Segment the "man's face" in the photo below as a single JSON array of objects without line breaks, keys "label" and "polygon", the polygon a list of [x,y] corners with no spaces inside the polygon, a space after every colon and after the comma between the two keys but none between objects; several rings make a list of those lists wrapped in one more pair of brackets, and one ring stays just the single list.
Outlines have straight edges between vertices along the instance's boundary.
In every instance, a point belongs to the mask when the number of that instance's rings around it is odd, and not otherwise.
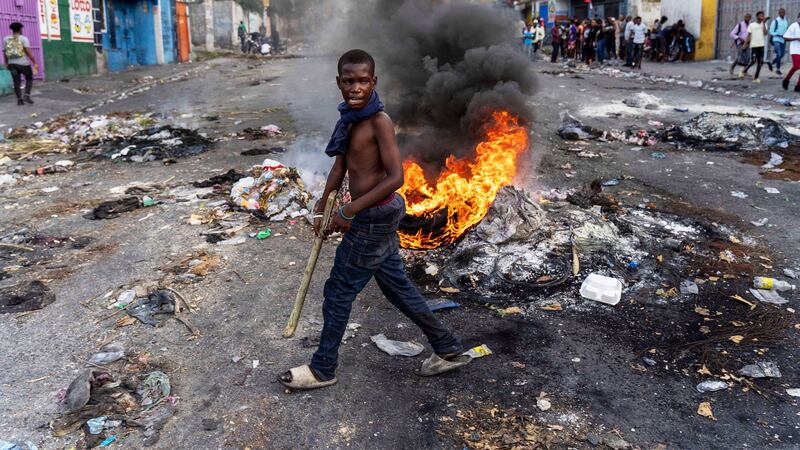
[{"label": "man's face", "polygon": [[785,16],[785,9],[781,8],[778,13],[779,17],[784,18]]},{"label": "man's face", "polygon": [[751,20],[751,16],[750,14],[746,14],[744,17],[744,21],[747,22],[749,22]]},{"label": "man's face", "polygon": [[640,18],[636,18],[635,20],[634,18],[634,24],[639,25],[641,23],[641,19]]},{"label": "man's face", "polygon": [[375,87],[377,82],[377,77],[370,73],[370,64],[362,63],[360,64],[344,64],[341,71],[340,75],[336,77],[337,84],[342,94],[342,97],[349,107],[356,110],[362,109],[368,104],[371,94]]},{"label": "man's face", "polygon": [[758,23],[762,22],[764,19],[764,14],[762,13],[758,13],[756,17]]}]

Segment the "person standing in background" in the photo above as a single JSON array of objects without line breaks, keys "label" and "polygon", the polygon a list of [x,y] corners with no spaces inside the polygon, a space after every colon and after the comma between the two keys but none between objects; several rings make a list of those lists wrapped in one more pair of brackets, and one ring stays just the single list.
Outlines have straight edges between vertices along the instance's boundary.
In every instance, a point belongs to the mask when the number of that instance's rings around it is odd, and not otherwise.
[{"label": "person standing in background", "polygon": [[[30,96],[33,83],[33,77],[34,73],[38,73],[38,68],[30,48],[29,40],[22,33],[23,25],[17,21],[9,25],[13,34],[4,37],[3,42],[3,51],[6,65],[11,74],[18,105],[30,104],[34,103]],[[26,84],[23,97],[21,86],[21,79],[24,75]]]},{"label": "person standing in background", "polygon": [[627,26],[631,21],[631,17],[620,16],[617,26],[617,39],[619,47],[618,49],[619,55],[620,60],[627,60],[627,45],[626,30]]},{"label": "person standing in background", "polygon": [[[767,31],[766,23],[763,12],[759,11],[756,15],[756,22],[752,23],[748,26],[748,34],[747,43],[751,50],[751,57],[750,62],[740,74],[738,78],[744,78],[750,68],[755,64],[757,68],[753,80],[754,83],[761,83],[759,77],[763,62]],[[772,63],[769,61],[768,66],[772,72]]]},{"label": "person standing in background", "polygon": [[542,45],[544,41],[545,35],[545,30],[543,24],[542,26],[538,19],[534,24],[533,33],[533,59],[534,61],[538,60],[538,52]]},{"label": "person standing in background", "polygon": [[562,40],[561,35],[562,31],[558,24],[554,24],[553,28],[551,30],[551,42],[552,46],[551,63],[556,63],[558,60],[559,51],[561,47]]},{"label": "person standing in background", "polygon": [[240,39],[241,45],[241,50],[242,52],[246,52],[246,38],[247,30],[246,26],[243,21],[240,21],[240,24],[238,25],[237,32],[238,38]]},{"label": "person standing in background", "polygon": [[532,57],[532,53],[534,33],[532,26],[528,24],[523,31],[523,41],[524,51],[530,60]]},{"label": "person standing in background", "polygon": [[736,47],[735,57],[734,61],[730,68],[729,72],[732,76],[737,65],[748,66],[750,59],[750,55],[747,45],[748,32],[751,16],[749,13],[744,15],[743,21],[737,24],[731,31],[730,36],[733,41],[732,46]]},{"label": "person standing in background", "polygon": [[618,29],[615,17],[611,17],[607,20],[612,28],[610,32],[606,34],[606,53],[609,59],[617,59],[617,51],[616,47],[617,39],[617,31]]},{"label": "person standing in background", "polygon": [[630,27],[630,35],[629,40],[630,44],[628,61],[631,67],[641,69],[641,64],[643,49],[647,34],[647,27],[641,23],[641,17],[637,16]]},{"label": "person standing in background", "polygon": [[[792,67],[782,83],[783,89],[787,90],[791,79],[794,74],[800,70],[800,12],[797,17],[797,21],[791,24],[783,35],[785,42],[789,42],[789,52],[792,63]],[[793,91],[800,93],[800,77]]]},{"label": "person standing in background", "polygon": [[783,75],[780,69],[785,50],[786,43],[783,36],[788,29],[789,23],[785,16],[786,13],[784,8],[780,8],[778,12],[778,17],[771,21],[769,29],[770,41],[775,51],[775,56],[772,62],[774,64],[776,74]]}]

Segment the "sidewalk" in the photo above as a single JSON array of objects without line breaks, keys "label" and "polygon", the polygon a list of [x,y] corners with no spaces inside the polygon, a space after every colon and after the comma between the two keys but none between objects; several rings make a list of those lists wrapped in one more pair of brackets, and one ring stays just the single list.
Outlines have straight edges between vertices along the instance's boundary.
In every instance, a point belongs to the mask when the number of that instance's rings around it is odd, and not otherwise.
[{"label": "sidewalk", "polygon": [[71,79],[67,82],[57,81],[43,82],[35,82],[32,93],[34,105],[17,106],[14,94],[0,96],[0,130],[24,125],[33,121],[44,121],[72,110],[91,106],[109,99],[124,92],[155,83],[159,81],[200,67],[204,63],[185,63],[178,64],[138,67],[124,72],[100,74]]}]

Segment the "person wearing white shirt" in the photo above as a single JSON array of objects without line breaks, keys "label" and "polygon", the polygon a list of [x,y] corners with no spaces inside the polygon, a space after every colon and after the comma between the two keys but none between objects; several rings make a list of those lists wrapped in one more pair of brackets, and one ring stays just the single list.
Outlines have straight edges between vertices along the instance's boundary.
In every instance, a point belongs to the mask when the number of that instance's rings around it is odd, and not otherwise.
[{"label": "person wearing white shirt", "polygon": [[625,66],[628,67],[636,67],[641,68],[641,63],[642,53],[647,31],[647,27],[641,23],[641,17],[637,16],[626,28],[625,33],[625,37],[629,44],[629,48],[628,57]]},{"label": "person wearing white shirt", "polygon": [[545,29],[540,23],[538,19],[534,24],[533,35],[533,61],[538,60],[538,52],[542,45],[544,41],[545,35]]},{"label": "person wearing white shirt", "polygon": [[[755,64],[757,68],[753,80],[754,83],[761,83],[759,77],[761,68],[763,64],[765,46],[768,33],[765,19],[763,11],[759,11],[756,15],[756,22],[750,23],[748,27],[748,33],[747,42],[751,50],[751,61],[739,75],[739,78],[744,78],[750,68]],[[772,71],[772,63],[768,62],[769,71]]]},{"label": "person wearing white shirt", "polygon": [[[783,88],[787,91],[791,79],[794,74],[800,70],[800,14],[798,14],[797,21],[791,24],[783,36],[784,40],[789,44],[789,52],[792,62],[792,67],[783,81]],[[798,78],[798,82],[794,89],[794,92],[800,92],[800,78]]]}]

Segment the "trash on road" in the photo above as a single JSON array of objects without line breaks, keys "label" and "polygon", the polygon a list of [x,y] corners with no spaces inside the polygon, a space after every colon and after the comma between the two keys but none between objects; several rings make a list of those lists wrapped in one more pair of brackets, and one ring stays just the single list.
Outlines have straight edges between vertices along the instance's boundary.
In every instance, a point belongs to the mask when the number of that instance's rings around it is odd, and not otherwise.
[{"label": "trash on road", "polygon": [[750,288],[749,291],[755,298],[761,302],[774,304],[779,305],[788,303],[788,300],[782,297],[778,292],[774,290],[770,290]]},{"label": "trash on road", "polygon": [[732,196],[738,198],[744,199],[748,197],[749,196],[745,193],[740,191],[730,191],[731,195]]},{"label": "trash on road", "polygon": [[558,135],[565,140],[581,140],[598,138],[604,135],[603,131],[583,124],[582,122],[567,112],[563,110],[560,114],[561,122],[557,131]]},{"label": "trash on road", "polygon": [[697,284],[689,280],[683,280],[680,285],[680,293],[685,294],[695,295],[699,294],[699,289]]},{"label": "trash on road", "polygon": [[761,166],[761,168],[766,169],[773,169],[777,167],[783,163],[783,157],[779,153],[771,152],[769,161]]},{"label": "trash on road", "polygon": [[472,348],[462,353],[471,357],[475,359],[491,355],[493,352],[484,343],[480,345]]},{"label": "trash on road", "polygon": [[124,347],[121,343],[113,342],[102,347],[99,352],[94,354],[87,361],[93,365],[105,365],[116,361],[124,357],[125,353]]},{"label": "trash on road", "polygon": [[767,277],[758,276],[753,278],[753,287],[757,289],[768,290],[787,291],[796,289],[796,286],[789,283],[785,281]]},{"label": "trash on road", "polygon": [[306,191],[298,171],[293,168],[287,168],[277,161],[266,159],[261,166],[256,166],[249,171],[250,176],[238,180],[232,187],[230,193],[231,201],[242,208],[252,210],[260,210],[270,220],[278,221],[307,215],[310,196]]},{"label": "trash on road", "polygon": [[141,406],[145,408],[151,407],[157,405],[163,399],[170,395],[171,389],[169,377],[163,372],[159,371],[153,371],[146,376],[137,389],[137,393],[141,400]]},{"label": "trash on road", "polygon": [[387,339],[383,333],[372,336],[370,338],[376,345],[379,349],[392,356],[417,356],[425,350],[423,345],[413,342],[408,342],[391,340]]},{"label": "trash on road", "polygon": [[696,390],[701,393],[709,392],[713,392],[723,390],[729,388],[726,382],[718,380],[707,380],[700,383],[696,385]]},{"label": "trash on road", "polygon": [[597,273],[593,273],[588,275],[581,285],[580,291],[580,295],[585,298],[607,304],[612,305],[618,304],[621,298],[622,284],[618,279],[608,277]]},{"label": "trash on road", "polygon": [[745,376],[752,378],[781,378],[781,373],[777,365],[773,362],[758,361],[754,364],[750,364],[745,366],[737,372],[738,375]]},{"label": "trash on road", "polygon": [[461,305],[450,299],[441,298],[439,299],[434,299],[426,300],[426,303],[432,312],[438,310],[458,308]]},{"label": "trash on road", "polygon": [[128,307],[127,314],[137,319],[142,323],[153,326],[157,326],[170,317],[174,316],[175,312],[175,300],[174,295],[169,291],[163,290],[159,290],[154,292],[149,293],[147,297],[140,298]]},{"label": "trash on road", "polygon": [[118,200],[104,201],[83,217],[90,220],[101,220],[114,219],[124,213],[129,212],[142,207],[142,201],[137,197],[125,197]]}]

